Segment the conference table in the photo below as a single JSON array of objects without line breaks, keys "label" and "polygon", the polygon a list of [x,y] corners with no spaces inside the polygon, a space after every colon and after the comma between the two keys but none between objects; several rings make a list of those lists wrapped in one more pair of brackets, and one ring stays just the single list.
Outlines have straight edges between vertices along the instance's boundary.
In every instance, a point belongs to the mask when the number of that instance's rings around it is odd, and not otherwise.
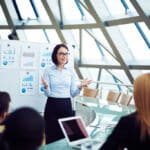
[{"label": "conference table", "polygon": [[[101,142],[99,143],[104,143],[107,138],[112,131],[115,126],[118,122],[121,117],[129,114],[135,111],[135,109],[134,105],[125,106],[117,103],[109,102],[108,101],[99,99],[98,102],[93,105],[92,100],[91,98],[85,97],[76,97],[75,104],[76,102],[76,111],[78,111],[77,115],[81,115],[82,118],[83,116],[83,120],[87,121],[87,117],[90,121],[86,124],[86,128],[88,132],[92,139],[98,140]],[[40,147],[40,150],[56,150],[54,149],[61,150],[74,150],[77,148],[73,148],[68,145],[66,139],[64,138],[49,144]],[[83,111],[86,107],[86,112]]]}]

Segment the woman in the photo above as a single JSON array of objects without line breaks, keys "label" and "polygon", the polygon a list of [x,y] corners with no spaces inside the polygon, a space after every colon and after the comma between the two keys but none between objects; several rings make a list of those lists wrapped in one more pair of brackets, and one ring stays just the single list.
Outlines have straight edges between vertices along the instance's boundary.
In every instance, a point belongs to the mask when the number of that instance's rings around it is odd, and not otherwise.
[{"label": "woman", "polygon": [[46,105],[45,110],[44,116],[46,124],[46,143],[49,143],[55,141],[64,137],[63,133],[62,132],[58,123],[58,119],[60,118],[67,117],[75,115],[74,114],[72,109],[71,98],[79,94],[81,90],[82,87],[86,86],[91,83],[91,80],[85,80],[78,86],[77,87],[76,80],[77,80],[74,71],[66,65],[68,62],[68,58],[69,52],[68,47],[64,44],[59,44],[55,46],[55,47],[52,54],[52,60],[54,64],[54,65],[50,67],[45,71],[44,76],[43,78],[42,76],[42,81],[44,85],[45,91],[45,95],[48,97]]},{"label": "woman", "polygon": [[104,144],[100,149],[103,150],[115,150],[128,148],[126,149],[131,150],[139,150],[144,149],[142,150],[149,149],[150,149],[150,73],[146,73],[141,75],[134,81],[134,98],[136,110],[137,111],[127,116],[121,118],[121,119],[115,128],[112,133]]},{"label": "woman", "polygon": [[44,120],[37,111],[31,108],[27,107],[23,107],[21,108],[20,108],[11,113],[2,123],[5,127],[5,128],[2,134],[1,133],[0,145],[0,149],[3,150],[38,150],[38,149],[42,144],[44,140],[45,135],[44,126]]}]

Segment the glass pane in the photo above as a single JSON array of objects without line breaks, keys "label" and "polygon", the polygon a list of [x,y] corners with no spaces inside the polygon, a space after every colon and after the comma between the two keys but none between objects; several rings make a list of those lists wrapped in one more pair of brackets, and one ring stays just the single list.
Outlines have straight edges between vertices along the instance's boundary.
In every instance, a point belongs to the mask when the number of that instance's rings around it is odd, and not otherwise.
[{"label": "glass pane", "polygon": [[125,10],[123,6],[124,5],[122,5],[120,0],[112,0],[114,1],[110,0],[104,0],[105,4],[106,4],[108,9],[111,14],[112,15],[116,15],[125,14]]},{"label": "glass pane", "polygon": [[147,26],[146,26],[144,22],[140,22],[139,24],[143,31],[146,36],[146,37],[148,40],[150,44],[150,31]]},{"label": "glass pane", "polygon": [[70,1],[66,0],[63,0],[62,4],[63,12],[64,21],[66,21],[63,23],[69,23],[73,24],[74,22],[74,24],[79,23],[90,23],[88,22],[92,23],[92,22],[94,23],[95,22],[93,18],[82,6],[83,5],[80,5],[82,9],[85,16],[83,17],[80,12],[74,0],[68,0]]},{"label": "glass pane", "polygon": [[[128,25],[123,25],[119,26],[121,32],[124,37],[127,44],[128,44],[127,47],[128,48],[130,49],[132,54],[133,60],[134,60],[136,61],[131,61],[130,64],[140,64],[144,65],[149,64],[150,56],[150,51],[142,37],[136,28],[134,24],[126,24]],[[150,31],[149,34],[150,36]]]},{"label": "glass pane", "polygon": [[63,35],[65,38],[67,42],[68,43],[74,47],[75,49],[75,47],[79,49],[79,30],[62,30]]},{"label": "glass pane", "polygon": [[[117,17],[124,15],[129,15],[129,11],[131,14],[131,12],[135,14],[136,12],[136,11],[132,5],[131,4],[129,0],[125,0],[125,5],[121,2],[121,0],[104,0],[104,2],[107,8],[107,12],[108,11],[110,16],[117,16],[115,17],[119,16]],[[128,9],[126,12],[125,6],[126,5]],[[97,1],[98,3],[98,0]]]},{"label": "glass pane", "polygon": [[[88,78],[89,79],[93,81],[93,82],[97,82],[97,81],[99,70],[98,68],[86,68],[82,67],[84,68],[80,68],[80,70],[82,74],[84,77],[84,79]],[[91,87],[96,88],[96,83],[92,83],[88,86]]]},{"label": "glass pane", "polygon": [[92,0],[91,3],[93,4],[94,8],[99,16],[100,16],[101,19],[105,21],[108,20],[106,21],[113,19],[119,19],[132,16],[133,18],[133,16],[137,16],[138,14],[135,9],[132,5],[130,1],[131,0],[124,0],[125,4],[120,1],[122,0],[101,0],[101,2],[98,1],[100,0]]},{"label": "glass pane", "polygon": [[0,24],[2,25],[6,25],[7,23],[5,16],[1,7],[1,4],[0,6]]},{"label": "glass pane", "polygon": [[[111,90],[109,89],[120,91],[120,90],[125,92],[132,91],[132,85],[128,79],[124,71],[125,70],[102,70],[101,79],[100,81],[102,82],[101,86],[103,93],[102,92],[104,98],[107,94],[108,90]],[[117,86],[116,82],[114,80],[113,76],[112,75],[112,74],[116,76],[115,77],[119,80],[120,80],[120,82],[118,81],[117,83],[121,85]],[[127,88],[126,86],[131,86]]]},{"label": "glass pane", "polygon": [[101,43],[102,47],[105,47],[103,48],[109,50],[112,54],[113,52],[110,46],[105,37],[100,29],[92,29],[92,32],[96,39]]},{"label": "glass pane", "polygon": [[27,41],[34,42],[47,42],[46,38],[44,34],[43,30],[24,30],[27,40]]},{"label": "glass pane", "polygon": [[42,20],[42,23],[45,23],[52,24],[51,21],[48,16],[41,2],[41,0],[35,0],[34,3],[35,1],[35,5],[39,14],[39,18],[41,22]]},{"label": "glass pane", "polygon": [[132,69],[134,70],[130,70],[131,74],[133,75],[134,79],[138,77],[140,75],[144,73],[149,73],[150,72],[150,68],[149,70],[136,70]]},{"label": "glass pane", "polygon": [[80,63],[87,64],[96,64],[101,65],[99,64],[103,65],[101,64],[110,65],[108,64],[113,65],[119,65],[119,63],[109,54],[103,49],[103,51],[105,54],[105,56],[102,56],[99,49],[98,48],[94,39],[88,34],[84,31],[83,34],[82,52],[82,62]]},{"label": "glass pane", "polygon": [[8,36],[11,32],[11,30],[6,30],[2,29],[4,30],[0,30],[0,39],[7,39],[8,41]]},{"label": "glass pane", "polygon": [[50,29],[52,30],[49,29],[47,30],[46,31],[47,35],[49,39],[50,43],[60,43],[61,42],[59,37],[58,36],[57,32],[55,31],[57,30]]},{"label": "glass pane", "polygon": [[[113,78],[112,77],[113,74],[118,80],[118,83],[123,84],[128,84],[126,85],[130,84],[129,85],[131,84],[124,71],[125,70],[118,70],[112,69],[114,70],[109,69],[107,70],[103,70],[102,73],[101,82],[105,82],[106,81],[110,83],[115,83]],[[111,79],[110,77],[111,75]]]},{"label": "glass pane", "polygon": [[80,68],[81,73],[82,72],[85,79],[87,78],[93,80],[93,81],[97,81],[98,73],[99,73],[99,69],[97,68],[86,68],[82,67],[84,68]]},{"label": "glass pane", "polygon": [[30,18],[31,19],[36,19],[36,17],[30,2],[29,0],[16,0],[17,6],[18,4],[19,11],[21,15],[22,18],[25,19],[25,20]]},{"label": "glass pane", "polygon": [[137,0],[138,2],[138,3],[143,10],[146,14],[146,15],[150,15],[150,4],[148,0]]}]

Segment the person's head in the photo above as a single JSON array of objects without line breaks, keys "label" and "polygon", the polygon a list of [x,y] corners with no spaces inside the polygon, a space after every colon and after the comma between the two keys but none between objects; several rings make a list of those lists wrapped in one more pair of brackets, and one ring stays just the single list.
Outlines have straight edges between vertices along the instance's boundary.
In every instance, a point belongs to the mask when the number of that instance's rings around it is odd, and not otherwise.
[{"label": "person's head", "polygon": [[[143,136],[145,131],[148,132],[150,133],[150,73],[145,73],[137,77],[135,81],[134,82],[134,98],[135,104],[139,117],[140,121],[142,125],[142,128],[143,132],[142,130],[143,134],[142,132]],[[149,131],[146,131],[148,129],[149,127]]]},{"label": "person's head", "polygon": [[68,59],[69,51],[68,47],[64,44],[59,44],[55,46],[52,53],[52,60],[55,65],[63,65],[67,63],[68,63]]},{"label": "person's head", "polygon": [[2,145],[5,149],[6,147],[10,150],[37,150],[40,145],[41,145],[44,137],[44,121],[42,117],[37,111],[32,108],[27,107],[23,107],[18,109],[17,109],[13,112],[6,118],[2,124],[5,126],[5,130],[3,131],[2,138],[3,143]]},{"label": "person's head", "polygon": [[0,122],[1,122],[5,119],[7,115],[9,110],[9,106],[11,101],[10,95],[6,92],[4,92],[0,91]]}]

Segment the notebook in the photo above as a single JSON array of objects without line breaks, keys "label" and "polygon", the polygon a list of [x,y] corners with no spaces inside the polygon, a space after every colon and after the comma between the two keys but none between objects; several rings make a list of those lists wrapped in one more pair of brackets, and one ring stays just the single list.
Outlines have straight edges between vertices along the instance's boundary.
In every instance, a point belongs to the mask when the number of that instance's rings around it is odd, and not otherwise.
[{"label": "notebook", "polygon": [[101,144],[100,145],[100,141],[91,139],[91,138],[88,133],[86,129],[85,125],[81,117],[82,116],[75,116],[73,117],[69,117],[58,119],[58,121],[62,130],[63,133],[69,145],[69,146],[79,148],[81,148],[81,145],[85,143],[88,143],[92,145],[97,145],[97,148],[99,148]]}]

